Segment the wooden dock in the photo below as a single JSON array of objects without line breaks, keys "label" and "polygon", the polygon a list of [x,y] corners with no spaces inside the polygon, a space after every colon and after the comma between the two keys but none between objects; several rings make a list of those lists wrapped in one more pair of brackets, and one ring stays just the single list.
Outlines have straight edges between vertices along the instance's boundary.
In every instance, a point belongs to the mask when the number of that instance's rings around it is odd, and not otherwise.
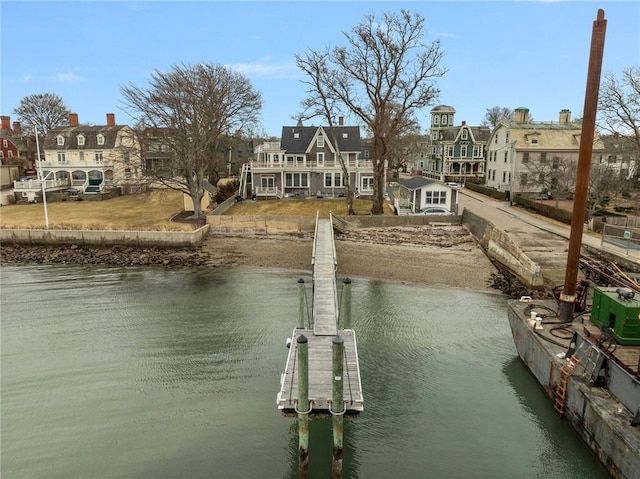
[{"label": "wooden dock", "polygon": [[317,219],[316,224],[312,256],[313,274],[313,300],[311,328],[294,328],[284,372],[281,377],[281,387],[277,397],[278,408],[285,414],[294,414],[298,397],[298,383],[296,362],[297,354],[297,338],[303,335],[308,339],[308,399],[313,402],[311,414],[329,414],[332,396],[332,340],[339,335],[344,341],[343,399],[347,415],[359,414],[363,409],[363,401],[358,354],[355,333],[352,329],[338,329],[340,304],[338,298],[336,271],[337,267],[332,221]]}]

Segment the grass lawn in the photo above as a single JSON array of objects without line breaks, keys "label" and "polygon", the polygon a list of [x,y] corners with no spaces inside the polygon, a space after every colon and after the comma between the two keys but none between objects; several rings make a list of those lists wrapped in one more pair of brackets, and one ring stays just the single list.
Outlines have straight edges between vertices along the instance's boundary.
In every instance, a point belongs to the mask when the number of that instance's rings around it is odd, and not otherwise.
[{"label": "grass lawn", "polygon": [[[183,202],[182,193],[172,190],[154,190],[147,193],[123,196],[103,201],[74,201],[47,203],[47,209],[50,229],[125,230],[148,231],[179,231],[192,230],[196,227],[191,224],[170,222],[172,217],[183,211]],[[272,215],[315,216],[319,210],[321,218],[328,218],[330,212],[342,215],[346,215],[346,201],[342,199],[295,199],[254,201],[250,200],[235,204],[225,215],[254,215],[263,216]],[[7,205],[0,207],[0,228],[36,229],[45,227],[44,207],[42,203],[34,204]],[[368,200],[356,199],[354,205],[357,214],[369,215],[372,203]],[[389,206],[385,204],[385,214],[393,214]]]},{"label": "grass lawn", "polygon": [[[227,215],[288,216],[311,216],[315,217],[318,211],[321,218],[329,218],[329,213],[333,213],[342,216],[346,215],[347,208],[345,198],[329,199],[323,199],[309,198],[307,199],[282,199],[264,200],[256,201],[246,200],[231,207],[228,211],[223,214]],[[354,210],[357,215],[369,215],[371,212],[372,200],[354,199]],[[393,215],[391,208],[386,202],[384,206],[386,215]]]}]

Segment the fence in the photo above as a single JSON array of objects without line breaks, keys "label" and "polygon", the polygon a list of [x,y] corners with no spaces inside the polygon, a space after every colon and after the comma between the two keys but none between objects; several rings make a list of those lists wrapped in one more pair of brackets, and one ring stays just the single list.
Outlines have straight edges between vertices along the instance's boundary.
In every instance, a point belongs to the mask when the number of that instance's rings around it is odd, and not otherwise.
[{"label": "fence", "polygon": [[628,226],[624,224],[620,225],[612,224],[609,223],[609,218],[603,225],[601,246],[605,243],[611,244],[626,249],[628,255],[630,250],[640,250],[640,228]]}]

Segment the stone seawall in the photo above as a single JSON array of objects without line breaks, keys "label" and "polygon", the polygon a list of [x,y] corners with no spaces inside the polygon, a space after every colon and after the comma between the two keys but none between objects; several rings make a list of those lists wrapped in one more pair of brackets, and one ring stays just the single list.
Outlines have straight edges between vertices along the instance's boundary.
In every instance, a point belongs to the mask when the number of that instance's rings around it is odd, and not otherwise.
[{"label": "stone seawall", "polygon": [[489,221],[465,209],[462,216],[462,222],[478,241],[488,256],[503,265],[528,287],[535,288],[543,288],[545,282],[539,265],[530,259],[509,237],[506,233],[496,227]]}]

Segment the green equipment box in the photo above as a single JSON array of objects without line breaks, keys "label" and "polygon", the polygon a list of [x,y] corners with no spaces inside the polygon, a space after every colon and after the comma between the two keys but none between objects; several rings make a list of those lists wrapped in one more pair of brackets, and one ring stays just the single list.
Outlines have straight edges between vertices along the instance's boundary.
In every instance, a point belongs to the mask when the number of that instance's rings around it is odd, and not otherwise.
[{"label": "green equipment box", "polygon": [[591,322],[610,334],[620,345],[640,345],[640,295],[629,288],[601,287],[594,287],[591,317]]}]

